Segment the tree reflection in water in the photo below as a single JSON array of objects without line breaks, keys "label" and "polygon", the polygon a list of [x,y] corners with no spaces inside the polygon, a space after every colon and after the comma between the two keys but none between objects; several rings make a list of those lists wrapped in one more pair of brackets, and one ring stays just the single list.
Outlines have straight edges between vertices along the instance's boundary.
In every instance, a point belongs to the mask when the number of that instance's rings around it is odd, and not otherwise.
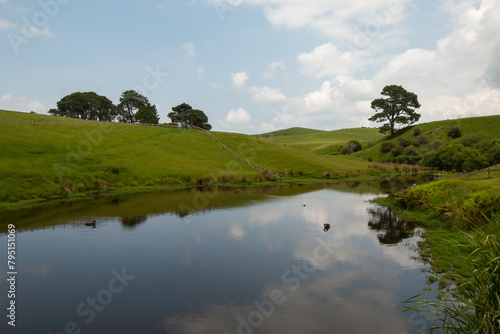
[{"label": "tree reflection in water", "polygon": [[139,225],[139,224],[144,223],[147,219],[149,217],[145,216],[135,216],[131,217],[125,217],[121,218],[121,224],[127,229],[133,229]]},{"label": "tree reflection in water", "polygon": [[394,214],[390,208],[381,206],[377,206],[366,209],[370,215],[370,219],[368,223],[369,228],[379,232],[377,236],[380,243],[387,245],[396,244],[405,239],[411,237],[416,226],[416,224],[411,222],[406,221],[399,218]]}]

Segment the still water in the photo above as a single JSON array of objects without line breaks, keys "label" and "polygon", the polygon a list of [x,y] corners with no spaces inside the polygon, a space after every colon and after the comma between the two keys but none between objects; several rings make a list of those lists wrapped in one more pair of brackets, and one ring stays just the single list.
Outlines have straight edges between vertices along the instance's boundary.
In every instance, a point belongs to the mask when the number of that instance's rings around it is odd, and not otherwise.
[{"label": "still water", "polygon": [[[2,262],[7,262],[6,225],[10,223],[16,225],[16,328],[7,325],[8,289],[6,270],[0,272],[1,333],[331,333],[420,333],[430,325],[423,315],[403,312],[400,302],[429,288],[423,266],[415,257],[418,228],[397,218],[389,210],[368,201],[401,186],[412,184],[415,180],[387,179],[385,180],[299,186],[154,193],[115,198],[109,197],[2,216],[0,243]],[[96,219],[96,227],[83,225]]]}]

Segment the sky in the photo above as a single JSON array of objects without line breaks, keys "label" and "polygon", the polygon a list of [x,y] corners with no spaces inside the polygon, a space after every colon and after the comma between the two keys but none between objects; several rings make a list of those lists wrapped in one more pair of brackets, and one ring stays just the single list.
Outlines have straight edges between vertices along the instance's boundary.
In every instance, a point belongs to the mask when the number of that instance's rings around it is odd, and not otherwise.
[{"label": "sky", "polygon": [[70,93],[93,91],[117,103],[122,92],[133,89],[146,96],[158,109],[161,122],[169,122],[167,115],[175,105],[186,103],[205,112],[214,130],[255,134],[297,126],[325,130],[381,125],[367,120],[375,113],[369,106],[386,85],[400,85],[417,95],[421,105],[419,122],[500,114],[500,0],[350,0],[76,0],[0,0],[0,109],[44,113],[57,106],[57,101]]}]

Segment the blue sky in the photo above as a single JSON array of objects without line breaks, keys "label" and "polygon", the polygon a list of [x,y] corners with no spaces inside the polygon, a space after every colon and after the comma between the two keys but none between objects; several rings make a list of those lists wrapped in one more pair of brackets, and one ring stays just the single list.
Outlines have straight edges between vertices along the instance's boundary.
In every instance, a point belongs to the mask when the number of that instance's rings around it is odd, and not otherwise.
[{"label": "blue sky", "polygon": [[327,130],[376,125],[367,120],[373,113],[369,103],[377,97],[385,85],[397,84],[417,94],[421,103],[421,122],[443,119],[496,114],[500,114],[500,0],[440,0],[436,1],[388,0],[355,1],[327,0],[112,0],[105,1],[82,0],[0,0],[0,109],[45,113],[63,97],[74,92],[93,91],[116,102],[123,91],[134,89],[146,95],[158,108],[162,122],[169,122],[167,115],[172,107],[184,102],[206,113],[214,130],[255,133],[298,126]]}]

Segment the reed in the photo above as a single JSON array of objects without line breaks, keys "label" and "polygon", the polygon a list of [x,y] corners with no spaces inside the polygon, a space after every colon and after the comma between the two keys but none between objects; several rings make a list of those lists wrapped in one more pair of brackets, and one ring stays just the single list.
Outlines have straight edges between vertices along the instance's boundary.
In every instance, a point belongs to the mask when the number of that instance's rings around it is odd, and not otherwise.
[{"label": "reed", "polygon": [[[500,333],[500,220],[494,216],[487,225],[488,229],[473,229],[470,233],[463,232],[463,240],[449,240],[456,246],[461,248],[468,254],[465,259],[474,268],[470,279],[465,280],[461,277],[445,277],[437,275],[441,279],[448,280],[450,284],[455,284],[454,288],[428,291],[410,298],[403,303],[415,306],[405,307],[405,311],[416,311],[429,313],[432,318],[440,320],[441,325],[430,328],[429,333],[437,331],[445,333],[468,333],[487,334]],[[437,297],[424,298],[430,294]],[[461,282],[458,286],[455,282]]]}]

